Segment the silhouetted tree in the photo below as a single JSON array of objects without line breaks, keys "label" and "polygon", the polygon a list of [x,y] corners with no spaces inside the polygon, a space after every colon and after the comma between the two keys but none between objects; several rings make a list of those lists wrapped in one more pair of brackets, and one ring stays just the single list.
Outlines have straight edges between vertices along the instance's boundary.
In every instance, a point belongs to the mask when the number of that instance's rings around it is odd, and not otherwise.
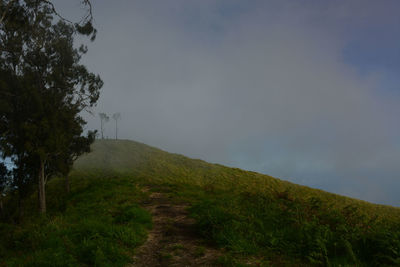
[{"label": "silhouetted tree", "polygon": [[117,123],[119,119],[120,121],[121,115],[118,111],[118,113],[114,113],[112,116],[112,117],[115,121],[115,138],[117,141],[118,137],[118,125]]},{"label": "silhouetted tree", "polygon": [[[50,8],[52,13],[65,22],[72,24],[74,24],[73,22],[61,16],[57,11],[51,0],[0,0],[0,24],[6,24],[10,22],[15,14],[15,8],[21,8],[28,9],[32,8],[32,5],[36,5],[45,4]],[[79,22],[74,25],[81,31],[88,31],[91,26],[90,33],[93,34],[91,38],[95,38],[96,31],[91,25],[93,20],[91,0],[80,0],[81,4],[85,7],[86,13],[81,17]]]},{"label": "silhouetted tree", "polygon": [[105,113],[99,113],[99,115],[101,123],[101,138],[104,139],[104,124],[109,121],[109,118],[107,114]]}]

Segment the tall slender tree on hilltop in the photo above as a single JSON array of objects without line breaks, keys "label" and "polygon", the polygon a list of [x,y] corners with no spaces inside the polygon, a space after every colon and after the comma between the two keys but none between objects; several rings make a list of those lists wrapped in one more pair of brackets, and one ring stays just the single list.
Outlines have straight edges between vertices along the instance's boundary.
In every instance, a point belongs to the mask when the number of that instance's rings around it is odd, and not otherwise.
[{"label": "tall slender tree on hilltop", "polygon": [[122,115],[118,112],[119,113],[114,113],[112,116],[112,117],[115,121],[115,138],[117,141],[118,137],[118,120],[120,120],[121,116]]},{"label": "tall slender tree on hilltop", "polygon": [[[74,37],[78,34],[88,35],[94,40],[95,32],[90,19],[83,25],[78,24],[74,25],[64,19],[58,19],[58,14],[50,1],[42,0],[30,0],[10,1],[0,0],[2,11],[0,23],[0,91],[1,98],[0,105],[0,151],[3,157],[11,157],[16,167],[13,172],[15,176],[13,180],[18,181],[21,191],[25,185],[29,186],[37,181],[39,197],[39,206],[41,214],[46,212],[45,186],[49,177],[58,171],[56,163],[62,158],[67,159],[73,154],[83,153],[82,149],[73,146],[81,138],[91,141],[91,132],[85,137],[81,136],[85,122],[79,115],[80,112],[95,105],[99,96],[99,91],[103,84],[99,76],[89,72],[84,65],[79,64],[81,58],[87,51],[86,47],[82,46],[78,49],[74,47]],[[73,164],[67,160],[68,164]]]},{"label": "tall slender tree on hilltop", "polygon": [[104,139],[104,124],[109,121],[109,116],[105,113],[99,113],[99,115],[101,123],[101,138]]}]

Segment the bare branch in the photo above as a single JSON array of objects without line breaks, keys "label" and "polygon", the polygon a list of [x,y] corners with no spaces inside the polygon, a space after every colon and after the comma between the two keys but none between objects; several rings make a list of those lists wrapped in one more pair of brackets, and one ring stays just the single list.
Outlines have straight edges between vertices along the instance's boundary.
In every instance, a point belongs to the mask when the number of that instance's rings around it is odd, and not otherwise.
[{"label": "bare branch", "polygon": [[[93,16],[92,11],[92,6],[90,0],[83,0],[82,3],[89,8],[86,15],[80,20],[78,24],[85,23],[91,20],[92,20]],[[57,12],[57,11],[53,3],[49,0],[44,0],[42,1],[50,5],[51,8],[55,15],[59,17],[62,20],[67,22],[71,24],[75,24],[73,22],[67,19]]]},{"label": "bare branch", "polygon": [[51,1],[47,0],[43,0],[43,2],[47,3],[51,8],[55,15],[59,17],[60,19],[69,23],[73,24],[73,22],[65,18],[59,14],[55,8],[54,4]]}]

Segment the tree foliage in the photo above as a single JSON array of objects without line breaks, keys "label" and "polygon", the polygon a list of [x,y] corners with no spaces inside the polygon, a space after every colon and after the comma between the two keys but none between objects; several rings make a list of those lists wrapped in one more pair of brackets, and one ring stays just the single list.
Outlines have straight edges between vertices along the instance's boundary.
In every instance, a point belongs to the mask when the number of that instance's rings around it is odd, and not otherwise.
[{"label": "tree foliage", "polygon": [[0,200],[1,198],[8,186],[9,180],[10,171],[8,169],[5,165],[4,163],[0,163]]},{"label": "tree foliage", "polygon": [[5,7],[0,25],[0,126],[0,150],[3,157],[10,157],[16,166],[13,172],[15,186],[22,195],[37,181],[39,188],[40,210],[45,213],[45,186],[47,179],[56,173],[66,173],[76,156],[88,151],[90,144],[93,140],[94,132],[88,132],[87,136],[81,136],[85,122],[80,115],[82,111],[95,105],[103,83],[99,76],[89,72],[85,66],[79,63],[82,56],[88,51],[84,45],[78,48],[74,47],[74,37],[78,34],[89,35],[93,39],[95,35],[91,20],[87,18],[85,24],[73,24],[67,20],[60,17],[51,2],[42,0],[8,1],[1,0],[1,7]]},{"label": "tree foliage", "polygon": [[2,215],[3,211],[3,198],[4,194],[7,189],[9,185],[10,179],[9,180],[10,173],[8,169],[5,165],[4,163],[0,163],[0,216]]}]

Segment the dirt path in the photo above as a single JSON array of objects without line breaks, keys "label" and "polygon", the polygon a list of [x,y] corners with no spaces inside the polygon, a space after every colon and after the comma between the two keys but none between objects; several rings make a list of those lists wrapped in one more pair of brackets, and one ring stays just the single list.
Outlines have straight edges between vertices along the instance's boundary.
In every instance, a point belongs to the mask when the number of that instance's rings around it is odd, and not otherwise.
[{"label": "dirt path", "polygon": [[207,245],[195,231],[195,223],[193,219],[189,218],[186,210],[188,206],[175,204],[165,195],[157,192],[151,193],[149,202],[144,205],[151,213],[153,217],[153,228],[150,232],[147,240],[136,252],[134,258],[134,262],[131,266],[144,266],[148,267],[159,266],[217,266],[216,261],[221,254],[218,250]]}]

